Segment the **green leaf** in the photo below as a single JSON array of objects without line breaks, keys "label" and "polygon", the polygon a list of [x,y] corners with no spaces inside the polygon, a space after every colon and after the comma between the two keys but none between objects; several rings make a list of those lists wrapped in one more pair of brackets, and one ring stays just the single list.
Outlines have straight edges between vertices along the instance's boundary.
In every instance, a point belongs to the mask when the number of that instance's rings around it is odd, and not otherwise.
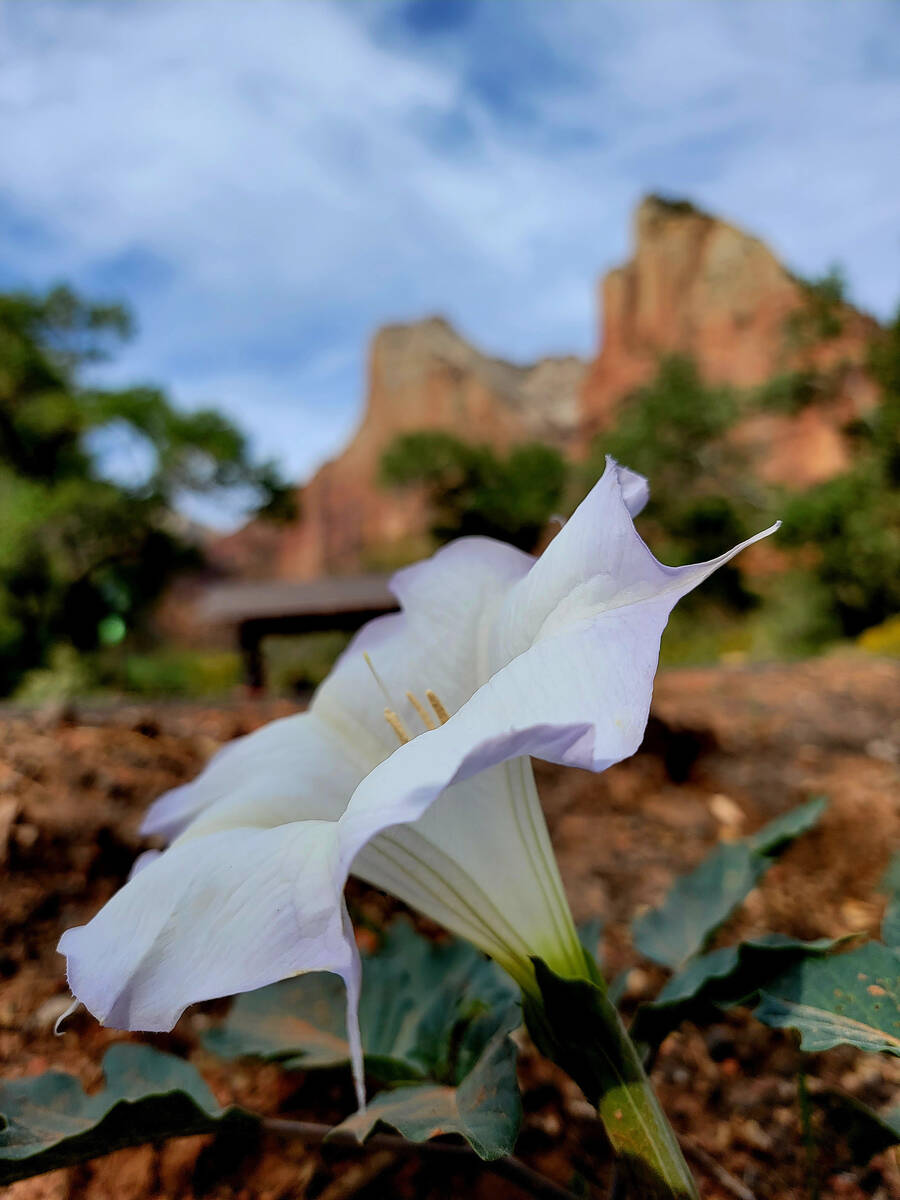
[{"label": "green leaf", "polygon": [[677,879],[660,907],[649,911],[633,923],[634,945],[644,956],[675,970],[702,948],[707,939],[731,914],[768,869],[769,860],[755,853],[743,842],[721,845],[693,871]]},{"label": "green leaf", "polygon": [[602,955],[601,941],[603,934],[604,924],[602,920],[595,917],[581,923],[577,927],[577,933],[579,941],[583,949],[590,957],[593,963],[599,965]]},{"label": "green leaf", "polygon": [[639,1007],[629,1032],[636,1041],[657,1046],[668,1033],[686,1020],[702,1021],[715,1013],[717,1008],[745,1002],[794,962],[808,956],[820,956],[833,949],[839,940],[823,939],[807,942],[776,934],[766,934],[733,946],[724,947],[694,958],[678,973],[669,980],[654,1000]]},{"label": "green leaf", "polygon": [[887,894],[888,900],[882,924],[882,940],[890,947],[900,950],[900,853],[896,853],[881,881],[881,890]]},{"label": "green leaf", "polygon": [[884,1112],[879,1112],[843,1092],[828,1090],[814,1097],[815,1103],[824,1110],[828,1123],[833,1130],[846,1139],[857,1163],[864,1164],[873,1156],[900,1143],[900,1104]]},{"label": "green leaf", "polygon": [[339,1131],[352,1132],[363,1142],[379,1124],[390,1126],[412,1141],[419,1142],[444,1134],[456,1133],[465,1138],[480,1157],[487,1160],[499,1158],[511,1152],[521,1120],[521,1100],[517,1084],[515,1048],[504,1032],[493,1037],[472,1069],[457,1087],[442,1085],[424,1085],[405,1087],[379,1094],[364,1111],[356,1113],[337,1127]]},{"label": "green leaf", "polygon": [[[363,957],[363,979],[359,1017],[367,1071],[384,1082],[413,1081],[429,1078],[453,1083],[460,1067],[468,1068],[500,1026],[510,1029],[518,1022],[516,990],[505,974],[465,941],[435,944],[417,934],[409,923],[400,919],[393,924],[379,953]],[[308,1069],[337,1067],[350,1062],[345,1020],[346,998],[343,984],[334,974],[312,973],[238,996],[224,1024],[203,1036],[204,1046],[225,1059],[249,1055],[284,1061],[286,1066]]]},{"label": "green leaf", "polygon": [[[410,923],[399,919],[392,926],[379,953],[363,957],[360,1024],[367,1074],[387,1085],[412,1084],[370,1102],[371,1123],[361,1113],[342,1127],[367,1134],[378,1119],[417,1141],[436,1134],[437,1128],[463,1134],[478,1153],[491,1158],[511,1151],[522,1119],[519,1100],[511,1101],[504,1082],[502,1119],[493,1109],[499,1079],[515,1078],[515,1049],[506,1035],[522,1021],[517,989],[496,965],[467,943],[458,940],[437,945],[415,933]],[[225,1058],[253,1055],[281,1061],[288,1068],[310,1069],[341,1066],[349,1062],[345,1017],[346,999],[343,984],[334,976],[316,972],[239,996],[222,1026],[204,1035],[204,1046]]]},{"label": "green leaf", "polygon": [[756,853],[769,857],[776,856],[798,837],[816,826],[827,807],[827,797],[817,797],[793,809],[770,822],[745,840],[747,845]]},{"label": "green leaf", "polygon": [[900,955],[880,943],[870,942],[847,953],[822,959],[808,959],[797,964],[762,990],[762,1001],[754,1013],[760,1020],[774,1027],[794,1028],[801,1032],[801,1049],[819,1051],[844,1043],[869,1051],[889,1053],[900,1057]]},{"label": "green leaf", "polygon": [[703,947],[714,931],[727,920],[772,864],[773,858],[795,838],[815,825],[824,811],[826,800],[818,798],[774,820],[750,837],[737,842],[720,845],[694,870],[676,880],[662,904],[639,917],[633,924],[634,945],[644,956],[672,969],[678,969]]},{"label": "green leaf", "polygon": [[38,1076],[0,1082],[0,1185],[83,1161],[124,1147],[174,1136],[208,1132],[228,1125],[252,1122],[253,1117],[239,1109],[221,1109],[198,1072],[188,1062],[141,1044],[124,1042],[111,1045],[103,1057],[104,1089],[88,1097],[75,1076],[52,1070]]}]

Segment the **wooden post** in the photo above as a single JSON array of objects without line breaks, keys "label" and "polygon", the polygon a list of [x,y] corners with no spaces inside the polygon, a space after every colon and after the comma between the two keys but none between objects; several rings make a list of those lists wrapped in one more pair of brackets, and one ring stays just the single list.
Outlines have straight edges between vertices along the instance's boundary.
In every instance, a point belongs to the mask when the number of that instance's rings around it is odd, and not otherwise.
[{"label": "wooden post", "polygon": [[238,631],[240,649],[243,662],[245,684],[252,695],[262,694],[265,690],[265,675],[262,651],[262,644],[264,629],[261,623],[253,620],[246,620],[240,623]]}]

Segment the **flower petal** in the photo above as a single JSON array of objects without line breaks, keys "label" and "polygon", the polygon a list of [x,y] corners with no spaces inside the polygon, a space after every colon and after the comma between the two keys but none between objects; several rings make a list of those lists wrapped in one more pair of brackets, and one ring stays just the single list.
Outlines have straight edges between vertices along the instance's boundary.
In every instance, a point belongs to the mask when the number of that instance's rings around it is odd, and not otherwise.
[{"label": "flower petal", "polygon": [[87,925],[67,930],[58,947],[66,955],[69,985],[74,995],[103,1023],[114,1027],[158,1031],[171,1029],[187,1005],[202,1000],[251,990],[303,971],[328,970],[344,977],[351,1006],[350,1035],[360,979],[358,957],[342,898],[344,879],[338,860],[335,822],[307,821],[271,830],[240,829],[217,833],[171,848],[136,873]]},{"label": "flower petal", "polygon": [[[676,601],[744,547],[773,531],[769,529],[708,563],[673,569],[658,563],[634,533],[615,477],[604,499],[613,519],[601,531],[613,560],[613,573],[599,572],[578,582],[576,568],[587,571],[590,554],[579,529],[559,566],[569,576],[570,592],[556,597],[548,579],[542,590],[528,590],[543,559],[517,587],[526,590],[519,611],[522,629],[531,627],[532,643],[498,670],[446,724],[401,747],[361,782],[340,821],[343,860],[347,865],[368,840],[391,824],[416,823],[431,842],[443,849],[445,839],[459,864],[490,894],[490,878],[483,878],[485,863],[476,869],[477,847],[469,850],[458,842],[458,830],[438,828],[437,818],[424,816],[441,792],[501,763],[525,754],[598,771],[633,753],[640,743],[647,720],[662,631]],[[483,809],[481,828],[491,819]],[[568,532],[567,525],[550,549]]]},{"label": "flower petal", "polygon": [[411,691],[424,703],[426,689],[432,689],[451,712],[465,702],[486,678],[486,642],[493,615],[514,581],[524,578],[535,560],[510,545],[474,536],[453,542],[422,563],[403,569],[393,577],[391,585],[404,610],[366,626],[348,648],[312,701],[312,711],[350,742],[363,743],[373,756],[385,758],[397,748],[397,738],[383,717],[385,707],[395,711],[412,736],[423,730],[423,721],[407,693]]},{"label": "flower petal", "polygon": [[140,831],[173,839],[191,826],[193,834],[244,825],[268,826],[306,819],[336,820],[360,779],[382,755],[364,757],[358,740],[348,746],[332,728],[307,712],[275,721],[222,747],[194,780],[163,795],[149,808]]},{"label": "flower petal", "polygon": [[648,502],[650,494],[648,481],[644,476],[625,467],[617,465],[618,476],[624,502],[631,516],[635,517],[641,512]]}]

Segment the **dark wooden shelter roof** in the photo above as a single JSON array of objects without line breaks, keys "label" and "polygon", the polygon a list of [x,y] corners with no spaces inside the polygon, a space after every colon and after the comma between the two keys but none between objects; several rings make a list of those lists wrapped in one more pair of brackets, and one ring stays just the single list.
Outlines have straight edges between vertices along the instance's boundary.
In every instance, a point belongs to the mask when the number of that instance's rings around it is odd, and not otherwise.
[{"label": "dark wooden shelter roof", "polygon": [[202,614],[207,620],[232,624],[276,618],[325,618],[333,614],[351,615],[394,611],[399,605],[388,587],[389,576],[378,574],[363,575],[326,577],[307,581],[290,581],[282,580],[226,583],[209,586],[202,600]]}]

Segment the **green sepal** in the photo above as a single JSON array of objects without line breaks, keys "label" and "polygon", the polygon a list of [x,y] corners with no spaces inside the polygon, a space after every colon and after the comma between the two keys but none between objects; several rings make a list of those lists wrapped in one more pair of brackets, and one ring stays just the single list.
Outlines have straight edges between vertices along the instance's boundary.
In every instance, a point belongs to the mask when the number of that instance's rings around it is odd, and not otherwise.
[{"label": "green sepal", "polygon": [[78,1163],[126,1147],[170,1137],[211,1132],[222,1129],[252,1126],[257,1118],[238,1108],[222,1109],[195,1068],[186,1061],[138,1043],[124,1042],[110,1046],[103,1057],[104,1089],[88,1096],[75,1076],[52,1070],[40,1075],[0,1082],[0,1185]]},{"label": "green sepal", "polygon": [[[650,1200],[696,1200],[698,1193],[679,1146],[647,1078],[636,1049],[593,966],[593,978],[568,979],[555,974],[541,959],[533,959],[536,992],[523,997],[526,1025],[537,1048],[569,1074],[596,1107],[624,1175],[629,1178],[635,1194]],[[586,954],[586,966],[590,970],[591,961]]]}]

